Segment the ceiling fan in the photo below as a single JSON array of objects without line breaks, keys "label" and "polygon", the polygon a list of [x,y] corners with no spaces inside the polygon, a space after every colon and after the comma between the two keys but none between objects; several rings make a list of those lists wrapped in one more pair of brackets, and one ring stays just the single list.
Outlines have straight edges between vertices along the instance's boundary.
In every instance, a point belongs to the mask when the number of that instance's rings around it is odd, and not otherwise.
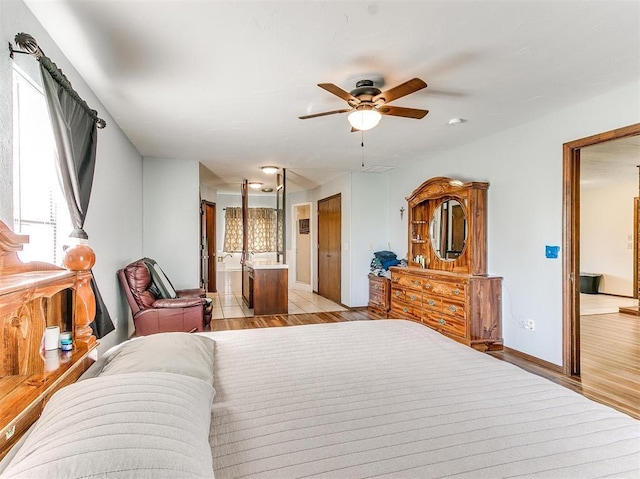
[{"label": "ceiling fan", "polygon": [[356,88],[348,92],[331,83],[320,83],[318,86],[346,101],[350,107],[342,109],[307,115],[298,117],[301,119],[307,119],[334,114],[350,112],[348,119],[352,127],[352,131],[369,130],[377,125],[382,115],[386,115],[417,119],[421,119],[427,114],[428,110],[410,108],[388,105],[388,103],[427,87],[426,83],[418,78],[414,78],[383,92],[377,88],[372,80],[361,80],[356,83]]}]

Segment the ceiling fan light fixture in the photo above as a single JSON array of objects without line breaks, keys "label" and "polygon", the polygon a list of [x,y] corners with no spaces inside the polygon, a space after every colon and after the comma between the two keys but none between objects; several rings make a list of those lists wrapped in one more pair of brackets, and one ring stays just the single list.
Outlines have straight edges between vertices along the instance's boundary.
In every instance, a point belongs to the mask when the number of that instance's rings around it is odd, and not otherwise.
[{"label": "ceiling fan light fixture", "polygon": [[263,185],[263,183],[259,182],[249,182],[249,187],[253,189],[260,189]]},{"label": "ceiling fan light fixture", "polygon": [[267,174],[275,174],[278,170],[279,168],[275,166],[264,166],[260,167],[263,172]]},{"label": "ceiling fan light fixture", "polygon": [[354,129],[365,131],[374,128],[379,122],[382,116],[379,112],[371,108],[359,108],[352,112],[348,116],[348,121]]}]

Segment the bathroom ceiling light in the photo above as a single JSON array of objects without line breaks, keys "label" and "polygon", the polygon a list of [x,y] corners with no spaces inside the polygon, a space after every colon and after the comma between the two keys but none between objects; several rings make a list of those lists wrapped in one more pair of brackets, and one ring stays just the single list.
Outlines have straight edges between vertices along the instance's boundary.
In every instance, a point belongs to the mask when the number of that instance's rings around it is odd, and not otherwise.
[{"label": "bathroom ceiling light", "polygon": [[253,189],[260,189],[263,185],[263,183],[259,182],[249,182],[249,187]]},{"label": "bathroom ceiling light", "polygon": [[264,189],[263,187],[261,191],[267,193],[273,192],[273,188],[271,187],[265,187]]},{"label": "bathroom ceiling light", "polygon": [[264,166],[260,167],[263,172],[267,174],[275,174],[278,170],[279,168],[275,166]]}]

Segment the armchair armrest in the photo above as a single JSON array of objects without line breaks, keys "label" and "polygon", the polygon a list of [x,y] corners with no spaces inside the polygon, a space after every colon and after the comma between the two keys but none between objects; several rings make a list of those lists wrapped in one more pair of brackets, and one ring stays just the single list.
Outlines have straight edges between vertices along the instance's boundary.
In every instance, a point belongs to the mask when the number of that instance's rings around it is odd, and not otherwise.
[{"label": "armchair armrest", "polygon": [[176,290],[176,293],[178,297],[202,297],[202,298],[206,297],[206,291],[202,288],[196,288],[192,289],[188,289]]},{"label": "armchair armrest", "polygon": [[186,308],[191,307],[198,306],[202,307],[202,298],[177,298],[175,299],[159,299],[155,301],[152,305],[153,308]]}]

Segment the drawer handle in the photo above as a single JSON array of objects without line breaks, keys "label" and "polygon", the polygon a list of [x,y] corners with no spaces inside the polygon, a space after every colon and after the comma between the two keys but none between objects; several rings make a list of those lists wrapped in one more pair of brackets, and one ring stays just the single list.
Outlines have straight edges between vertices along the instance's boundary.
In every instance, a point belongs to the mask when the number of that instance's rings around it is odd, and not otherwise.
[{"label": "drawer handle", "polygon": [[412,282],[414,286],[417,286],[421,283],[417,280],[413,280]]},{"label": "drawer handle", "polygon": [[439,320],[438,318],[438,323],[441,325],[445,325],[446,323],[446,321],[444,319],[440,318]]},{"label": "drawer handle", "polygon": [[457,311],[457,307],[452,305],[451,304],[448,308],[450,311],[455,312]]},{"label": "drawer handle", "polygon": [[411,295],[410,298],[411,301],[415,301],[417,298],[415,295]]},{"label": "drawer handle", "polygon": [[405,314],[406,313],[408,312],[408,308],[407,307],[403,307],[402,310]]},{"label": "drawer handle", "polygon": [[380,288],[380,287],[377,283],[375,286],[374,284],[374,289],[379,290]]},{"label": "drawer handle", "polygon": [[395,295],[398,297],[402,294],[401,291],[395,291]]},{"label": "drawer handle", "polygon": [[459,295],[460,293],[460,291],[457,287],[454,291],[455,296],[456,295]]},{"label": "drawer handle", "polygon": [[430,284],[428,283],[426,283],[424,287],[426,288],[424,289],[430,289]]},{"label": "drawer handle", "polygon": [[428,299],[428,304],[431,306],[435,306],[435,301],[431,299],[429,301]]}]

